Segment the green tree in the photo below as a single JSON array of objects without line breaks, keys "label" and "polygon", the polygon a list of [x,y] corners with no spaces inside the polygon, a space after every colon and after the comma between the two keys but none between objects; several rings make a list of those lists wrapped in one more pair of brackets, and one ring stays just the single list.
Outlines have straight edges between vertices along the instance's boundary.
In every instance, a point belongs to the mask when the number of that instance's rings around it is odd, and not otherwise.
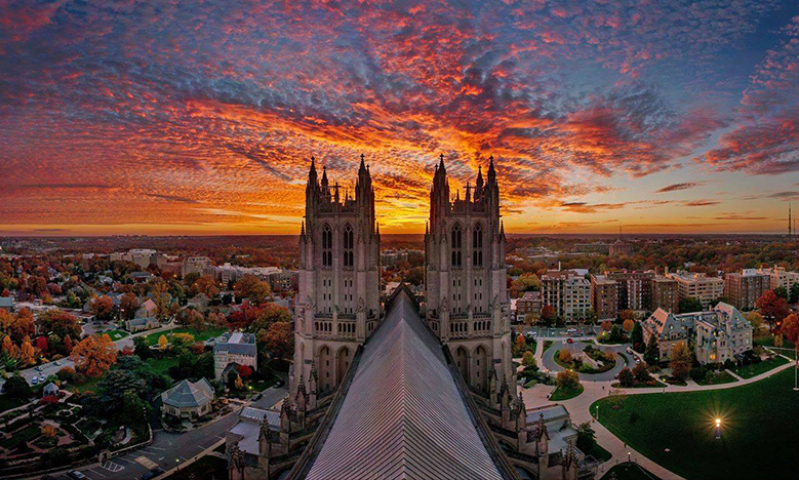
[{"label": "green tree", "polygon": [[33,392],[29,384],[24,378],[17,374],[7,380],[4,385],[4,393],[10,398],[21,400],[28,400],[33,396]]},{"label": "green tree", "polygon": [[576,447],[581,451],[587,455],[591,454],[597,444],[595,431],[591,427],[590,422],[586,422],[579,425],[576,443]]},{"label": "green tree", "polygon": [[127,390],[123,395],[122,421],[136,431],[141,431],[146,429],[149,415],[152,410],[151,405],[143,400],[132,390]]},{"label": "green tree", "polygon": [[152,351],[147,344],[144,336],[133,337],[134,350],[134,354],[140,358],[140,359],[145,360],[152,357],[153,355]]},{"label": "green tree", "polygon": [[656,335],[652,335],[649,340],[644,353],[644,361],[650,365],[654,365],[658,363],[659,359],[659,350],[657,340],[655,336]]},{"label": "green tree", "polygon": [[692,297],[686,297],[679,300],[678,309],[680,313],[686,313],[702,311],[703,309],[701,301],[699,299]]},{"label": "green tree", "polygon": [[776,296],[779,298],[785,299],[786,301],[789,299],[789,295],[788,291],[785,287],[781,286],[779,287],[773,289],[773,290]]},{"label": "green tree", "polygon": [[633,347],[636,351],[640,351],[641,347],[644,346],[643,334],[643,330],[640,322],[635,322],[635,324],[630,335],[630,340],[633,345]]},{"label": "green tree", "polygon": [[634,386],[634,377],[630,369],[626,367],[620,371],[618,377],[619,382],[621,387],[626,387],[626,388]]},{"label": "green tree", "polygon": [[789,302],[793,304],[799,303],[799,283],[795,283],[791,285],[789,298]]}]

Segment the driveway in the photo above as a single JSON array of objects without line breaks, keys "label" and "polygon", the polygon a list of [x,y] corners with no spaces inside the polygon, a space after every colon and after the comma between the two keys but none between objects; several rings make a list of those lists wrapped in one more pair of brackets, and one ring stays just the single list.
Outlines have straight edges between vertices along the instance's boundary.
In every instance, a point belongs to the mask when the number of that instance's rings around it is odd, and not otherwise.
[{"label": "driveway", "polygon": [[[596,374],[578,373],[581,381],[589,381],[593,382],[614,380],[617,374],[627,365],[623,357],[618,354],[624,353],[631,362],[633,357],[624,351],[630,345],[608,346],[598,346],[592,343],[591,345],[604,351],[610,351],[614,352],[616,360],[616,365],[611,369],[605,372]],[[555,352],[566,347],[574,353],[580,352],[584,350],[587,344],[579,341],[569,344],[564,341],[560,340],[554,342],[550,348],[543,352],[542,359],[542,364],[544,368],[554,372],[559,372],[565,369],[557,364],[554,358]]]}]

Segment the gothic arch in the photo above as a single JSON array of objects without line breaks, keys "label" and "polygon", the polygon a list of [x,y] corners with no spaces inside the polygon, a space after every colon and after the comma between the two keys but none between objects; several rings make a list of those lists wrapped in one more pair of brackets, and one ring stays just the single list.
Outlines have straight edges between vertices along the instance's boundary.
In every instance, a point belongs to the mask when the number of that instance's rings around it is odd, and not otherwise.
[{"label": "gothic arch", "polygon": [[342,255],[344,267],[352,268],[354,264],[354,246],[355,242],[354,229],[348,221],[344,226],[342,233],[342,240],[343,250]]},{"label": "gothic arch", "polygon": [[340,385],[349,368],[352,358],[353,351],[347,346],[342,346],[336,354],[336,385]]},{"label": "gothic arch", "polygon": [[322,225],[321,234],[321,242],[322,248],[321,252],[322,258],[322,265],[326,267],[331,267],[333,255],[332,256],[333,242],[333,231],[329,224],[326,222]]},{"label": "gothic arch", "polygon": [[470,358],[471,356],[469,352],[465,347],[461,345],[455,351],[453,357],[454,361],[464,380],[468,383],[470,376]]},{"label": "gothic arch", "polygon": [[479,221],[475,223],[472,229],[471,241],[472,253],[472,264],[476,267],[482,267],[484,259],[484,243],[485,231],[482,225],[482,222]]},{"label": "gothic arch", "polygon": [[463,230],[459,222],[455,222],[450,231],[451,266],[456,267],[462,267],[463,246]]},{"label": "gothic arch", "polygon": [[335,361],[331,350],[328,345],[322,345],[317,351],[316,356],[317,360],[319,379],[319,390],[324,392],[327,391],[332,390],[335,385]]},{"label": "gothic arch", "polygon": [[487,390],[488,385],[489,371],[491,360],[490,351],[485,345],[481,344],[474,350],[473,356],[474,366],[473,386],[483,391]]}]

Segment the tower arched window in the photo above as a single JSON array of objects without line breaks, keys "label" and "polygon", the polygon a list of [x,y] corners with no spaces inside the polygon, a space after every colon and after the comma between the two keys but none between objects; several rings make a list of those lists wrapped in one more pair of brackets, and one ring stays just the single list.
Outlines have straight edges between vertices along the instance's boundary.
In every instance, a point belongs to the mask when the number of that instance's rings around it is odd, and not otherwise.
[{"label": "tower arched window", "polygon": [[462,267],[462,232],[458,223],[453,228],[451,234],[452,265],[454,267]]},{"label": "tower arched window", "polygon": [[322,232],[322,265],[326,267],[332,267],[332,243],[333,238],[332,235],[332,231],[329,226],[330,225],[325,225]]},{"label": "tower arched window", "polygon": [[354,263],[354,235],[352,227],[349,225],[347,225],[343,233],[343,259],[345,267],[353,267]]},{"label": "tower arched window", "polygon": [[483,264],[483,233],[481,225],[477,224],[473,230],[472,246],[473,250],[473,265],[476,267],[481,267]]}]

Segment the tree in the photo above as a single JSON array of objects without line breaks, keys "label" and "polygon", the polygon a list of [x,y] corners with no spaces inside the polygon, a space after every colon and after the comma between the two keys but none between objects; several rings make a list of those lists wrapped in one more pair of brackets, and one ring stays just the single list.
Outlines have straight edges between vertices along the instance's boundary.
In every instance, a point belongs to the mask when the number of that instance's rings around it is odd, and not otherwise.
[{"label": "tree", "polygon": [[236,281],[234,287],[234,291],[238,303],[238,299],[247,299],[253,303],[258,304],[265,302],[272,294],[269,284],[259,279],[254,275],[250,274],[246,274]]},{"label": "tree", "polygon": [[564,348],[559,351],[558,358],[561,362],[565,364],[569,364],[572,363],[573,359],[571,352],[568,349]]},{"label": "tree", "polygon": [[799,388],[799,315],[792,313],[785,318],[780,331],[789,341],[793,343],[795,352],[795,389]]},{"label": "tree", "polygon": [[278,322],[290,323],[292,320],[291,315],[287,309],[276,304],[272,303],[267,303],[261,308],[260,313],[251,324],[249,328],[252,331],[256,332],[263,329],[268,329],[273,323]]},{"label": "tree", "polygon": [[622,329],[626,332],[624,333],[631,333],[635,325],[635,324],[634,320],[630,319],[624,320]]},{"label": "tree", "polygon": [[23,366],[28,366],[32,365],[36,363],[36,353],[34,348],[29,337],[25,337],[22,343],[21,348],[20,360]]},{"label": "tree", "polygon": [[640,383],[644,383],[650,380],[647,364],[643,362],[638,364],[633,367],[632,373],[636,381]]},{"label": "tree", "polygon": [[161,350],[165,350],[167,347],[169,342],[164,334],[161,334],[158,339],[158,348]]},{"label": "tree", "polygon": [[752,311],[745,313],[745,317],[749,322],[752,326],[753,330],[753,337],[758,337],[762,333],[764,324],[764,320],[761,314],[757,311]]},{"label": "tree", "polygon": [[685,342],[679,342],[672,347],[669,357],[670,357],[670,365],[672,372],[672,377],[682,382],[688,375],[692,362],[691,353]]},{"label": "tree", "polygon": [[236,369],[240,377],[243,379],[249,378],[253,373],[253,371],[252,367],[245,365],[238,365]]},{"label": "tree", "polygon": [[681,313],[686,313],[702,311],[703,309],[702,303],[699,299],[692,297],[686,297],[679,300],[678,307],[678,311]]},{"label": "tree", "polygon": [[186,308],[181,311],[177,318],[178,322],[183,325],[187,326],[199,332],[205,331],[206,325],[206,321],[202,313],[193,308]]},{"label": "tree", "polygon": [[29,309],[25,308],[20,310],[17,314],[12,314],[4,310],[0,310],[0,332],[7,334],[17,343],[21,342],[24,337],[34,335],[35,331],[34,319]]},{"label": "tree", "polygon": [[539,278],[534,273],[524,273],[511,283],[511,296],[520,296],[523,292],[530,291],[536,291],[540,290],[541,282]]},{"label": "tree", "polygon": [[33,396],[33,392],[29,384],[24,378],[17,374],[6,380],[3,389],[4,393],[10,398],[21,400],[28,400]]},{"label": "tree", "polygon": [[57,309],[50,309],[39,315],[38,320],[44,331],[56,334],[63,338],[69,336],[72,338],[80,338],[82,329],[78,318],[64,311]]},{"label": "tree", "polygon": [[526,341],[523,335],[520,333],[515,337],[513,349],[512,353],[513,357],[519,357],[523,355],[523,353],[526,349]]},{"label": "tree", "polygon": [[758,299],[755,304],[763,318],[769,324],[772,329],[787,316],[789,312],[787,300],[783,298],[778,297],[773,290],[767,290]]},{"label": "tree", "polygon": [[291,323],[280,321],[271,324],[263,335],[259,335],[261,342],[273,358],[287,358],[294,352],[294,338],[293,329]]},{"label": "tree", "polygon": [[556,379],[557,386],[562,389],[567,390],[575,388],[579,385],[579,377],[577,373],[572,370],[565,370],[558,373]]},{"label": "tree", "polygon": [[779,286],[779,287],[773,289],[775,295],[779,298],[785,299],[787,301],[789,298],[789,294],[787,288],[783,286]]},{"label": "tree", "polygon": [[618,377],[621,388],[622,387],[628,388],[634,386],[634,376],[632,372],[631,372],[629,368],[625,367],[619,372]]},{"label": "tree", "polygon": [[54,438],[58,435],[58,431],[57,430],[54,426],[47,424],[43,424],[40,428],[40,432],[42,436],[47,438],[50,439]]},{"label": "tree", "polygon": [[635,324],[630,335],[630,340],[633,345],[633,349],[640,352],[644,342],[643,337],[643,329],[640,322],[635,322]]},{"label": "tree", "polygon": [[210,299],[214,298],[219,293],[219,289],[216,282],[211,275],[203,275],[197,279],[194,285],[199,293],[203,294]]},{"label": "tree", "polygon": [[98,378],[114,364],[117,360],[117,348],[107,335],[92,335],[87,337],[77,344],[73,349],[70,357],[75,364],[75,369],[79,372],[89,377]]},{"label": "tree", "polygon": [[146,427],[149,414],[152,409],[148,402],[143,401],[133,390],[126,390],[123,395],[122,421],[131,427],[135,430],[140,430]]},{"label": "tree", "polygon": [[114,306],[113,302],[111,298],[105,295],[103,295],[94,299],[91,303],[91,311],[98,319],[103,320],[110,320],[113,316]]},{"label": "tree", "polygon": [[544,305],[542,308],[541,318],[547,325],[551,325],[551,323],[557,318],[557,313],[554,307],[550,305]]},{"label": "tree", "polygon": [[150,288],[151,297],[156,306],[156,314],[159,318],[163,318],[167,316],[169,312],[169,307],[171,296],[169,293],[169,287],[163,279],[158,278],[151,283]]},{"label": "tree", "polygon": [[799,303],[799,282],[795,283],[793,283],[790,288],[789,301],[791,304],[795,304]]},{"label": "tree", "polygon": [[134,354],[138,356],[140,359],[145,360],[152,357],[153,355],[144,337],[143,336],[133,337],[134,350]]},{"label": "tree", "polygon": [[249,303],[245,303],[238,308],[233,309],[228,315],[227,319],[228,325],[231,329],[236,329],[249,330],[251,326],[262,313],[261,309]]},{"label": "tree", "polygon": [[236,381],[235,379],[234,385],[237,390],[241,390],[244,387],[242,378],[240,377],[242,376],[237,376]]},{"label": "tree", "polygon": [[65,354],[68,355],[72,352],[74,346],[71,338],[70,335],[66,335],[63,340],[63,346]]},{"label": "tree", "polygon": [[610,321],[603,321],[601,324],[601,328],[603,332],[607,332],[611,330],[612,329],[612,325]]},{"label": "tree", "polygon": [[121,296],[120,303],[120,312],[121,318],[126,319],[133,319],[139,307],[139,302],[138,298],[133,292],[128,292]]},{"label": "tree", "polygon": [[522,364],[524,367],[528,367],[535,366],[536,364],[535,358],[533,352],[532,352],[528,350],[524,354],[522,358]]},{"label": "tree", "polygon": [[[173,346],[181,348],[182,347],[184,348],[194,343],[194,336],[188,333],[176,333],[172,335],[172,342]],[[160,337],[159,339],[159,346],[160,344]]]},{"label": "tree", "polygon": [[35,347],[41,354],[46,355],[49,349],[48,340],[46,336],[40,336],[35,338]]},{"label": "tree", "polygon": [[653,334],[648,341],[644,354],[644,361],[650,365],[654,365],[658,363],[659,359],[659,349],[656,337]]},{"label": "tree", "polygon": [[597,444],[595,431],[591,427],[589,421],[579,425],[576,443],[575,445],[579,450],[587,455],[590,455]]},{"label": "tree", "polygon": [[633,310],[629,309],[624,309],[626,310],[621,310],[619,313],[619,317],[625,324],[627,320],[635,320],[635,313]]}]

